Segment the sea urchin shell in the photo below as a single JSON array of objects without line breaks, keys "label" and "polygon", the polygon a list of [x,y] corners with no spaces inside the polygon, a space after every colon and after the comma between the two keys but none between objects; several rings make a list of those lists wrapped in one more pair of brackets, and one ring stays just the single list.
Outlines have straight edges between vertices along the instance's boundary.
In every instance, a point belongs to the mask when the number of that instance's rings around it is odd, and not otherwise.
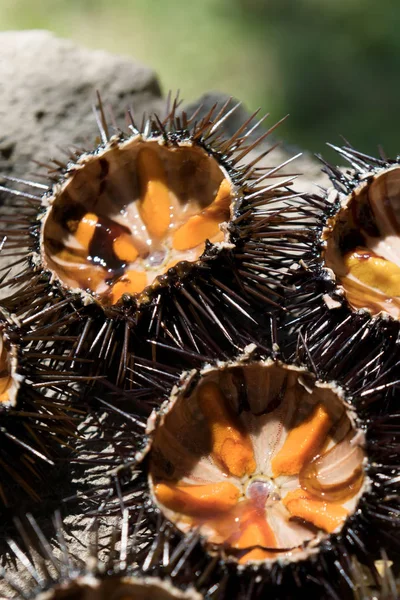
[{"label": "sea urchin shell", "polygon": [[[257,229],[256,240],[263,244],[263,236],[273,248],[268,260],[279,269],[276,254],[278,242],[275,222],[282,226],[283,238],[293,240],[295,219],[287,205],[277,203],[278,198],[288,201],[292,196],[286,185],[295,178],[287,178],[284,182],[265,185],[268,179],[277,177],[282,165],[259,169],[257,164],[271,149],[261,153],[248,165],[241,162],[277,125],[253,141],[250,137],[262,120],[253,124],[253,114],[230,139],[221,139],[220,126],[239,105],[228,108],[229,100],[218,110],[217,105],[204,117],[196,121],[196,113],[189,119],[185,113],[178,117],[179,102],[175,100],[164,121],[156,114],[138,127],[131,116],[130,135],[120,132],[110,137],[101,102],[97,116],[102,142],[93,152],[75,151],[65,163],[55,161],[57,168],[49,172],[50,185],[8,178],[12,181],[43,191],[42,196],[17,190],[8,190],[21,199],[27,199],[26,218],[14,218],[17,229],[12,234],[11,245],[28,234],[32,263],[36,270],[40,269],[67,292],[83,296],[86,302],[95,300],[104,307],[117,305],[121,299],[134,298],[138,304],[149,303],[158,288],[183,277],[192,267],[214,257],[221,249],[234,247],[251,225]],[[263,262],[264,276],[260,281],[268,282],[268,270]],[[37,207],[36,218],[32,223],[32,207]],[[22,225],[26,220],[30,221],[29,232]],[[286,251],[282,244],[282,259]],[[4,248],[11,247],[7,241]]]},{"label": "sea urchin shell", "polygon": [[340,531],[347,517],[355,512],[359,498],[369,485],[365,472],[364,433],[356,424],[355,416],[341,389],[312,379],[305,370],[268,360],[244,365],[229,363],[190,374],[179,389],[175,389],[153,432],[149,468],[149,482],[154,501],[168,519],[185,533],[199,529],[209,550],[222,548],[228,556],[242,564],[255,561],[287,563],[305,558],[316,551],[321,541],[331,533]]},{"label": "sea urchin shell", "polygon": [[326,243],[326,248],[323,254],[326,266],[334,272],[337,282],[341,286],[350,305],[354,309],[367,308],[374,316],[384,311],[396,319],[400,319],[400,267],[398,247],[400,243],[398,229],[400,202],[400,167],[396,166],[368,176],[344,199],[337,214],[329,219],[322,235]]},{"label": "sea urchin shell", "polygon": [[352,170],[341,170],[325,162],[325,169],[336,189],[336,193],[326,194],[325,223],[321,233],[321,261],[324,277],[334,281],[335,288],[332,294],[338,300],[343,296],[352,311],[364,309],[374,316],[385,314],[396,320],[400,320],[400,263],[398,257],[399,234],[400,170],[398,162],[384,157],[380,159],[367,156],[350,147],[341,148],[332,146],[342,158],[350,163]]},{"label": "sea urchin shell", "polygon": [[234,189],[226,170],[214,157],[190,138],[168,135],[162,136],[138,134],[122,142],[118,137],[110,139],[106,147],[93,155],[84,154],[67,173],[64,183],[54,186],[51,197],[44,197],[47,208],[42,220],[40,247],[41,263],[56,276],[62,285],[74,290],[84,290],[104,305],[116,304],[124,294],[146,301],[152,286],[163,284],[169,270],[179,264],[196,262],[205,252],[207,239],[214,245],[226,241],[229,236],[221,229],[221,225],[229,220],[233,211]]},{"label": "sea urchin shell", "polygon": [[[313,598],[354,599],[352,566],[355,559],[376,574],[375,564],[383,547],[391,557],[399,548],[399,435],[398,392],[399,380],[398,339],[386,332],[387,321],[371,319],[364,314],[349,315],[334,328],[314,327],[300,333],[295,354],[287,357],[287,362],[262,358],[265,350],[250,346],[237,362],[223,362],[210,358],[205,368],[190,362],[196,369],[183,375],[173,389],[160,364],[152,365],[153,396],[161,405],[148,420],[147,439],[140,436],[142,447],[131,464],[112,473],[107,483],[86,496],[89,510],[104,501],[104,514],[115,514],[125,507],[146,520],[149,540],[157,546],[161,523],[174,531],[174,543],[192,554],[184,559],[193,567],[200,557],[218,565],[212,581],[219,582],[227,573],[226,592],[228,598],[270,597],[282,598],[282,584],[286,598],[297,598],[301,587]],[[280,545],[280,531],[292,539],[292,546]],[[294,464],[291,475],[274,474],[274,469],[282,469]],[[304,539],[292,537],[298,531],[309,534]],[[143,410],[138,407],[138,417],[142,420]]]},{"label": "sea urchin shell", "polygon": [[[289,187],[297,175],[282,177],[282,169],[296,156],[277,166],[260,167],[260,161],[274,149],[272,145],[262,152],[257,148],[278,124],[258,136],[256,131],[263,119],[255,121],[256,113],[248,118],[231,137],[223,135],[223,123],[238,106],[216,105],[203,117],[178,112],[179,101],[175,100],[166,117],[153,115],[138,127],[131,116],[130,133],[109,134],[101,103],[97,115],[102,143],[93,151],[75,150],[65,162],[55,161],[56,169],[50,163],[47,184],[5,177],[28,190],[6,189],[25,205],[20,214],[0,219],[0,233],[5,236],[2,256],[12,259],[16,248],[20,248],[11,272],[0,285],[13,292],[10,310],[16,305],[30,315],[32,296],[42,303],[49,299],[64,306],[76,325],[72,334],[81,336],[76,348],[77,356],[96,360],[96,374],[115,372],[118,385],[124,385],[134,356],[155,354],[155,347],[144,349],[143,340],[172,343],[178,348],[208,355],[211,347],[222,347],[230,353],[243,350],[251,333],[262,344],[275,345],[275,315],[280,312],[284,293],[283,276],[293,261],[293,254],[300,259],[310,246],[310,240],[304,233],[304,220],[309,217],[306,202],[291,202],[300,196]],[[247,158],[256,148],[255,158]]]}]

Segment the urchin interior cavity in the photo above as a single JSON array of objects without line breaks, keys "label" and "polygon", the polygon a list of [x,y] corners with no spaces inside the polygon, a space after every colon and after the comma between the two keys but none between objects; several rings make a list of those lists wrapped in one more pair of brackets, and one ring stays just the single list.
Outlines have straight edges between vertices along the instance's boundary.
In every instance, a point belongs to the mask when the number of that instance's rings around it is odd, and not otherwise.
[{"label": "urchin interior cavity", "polygon": [[182,261],[194,262],[203,254],[207,238],[214,243],[223,241],[224,235],[220,225],[229,220],[232,197],[232,186],[225,173],[216,160],[200,147],[189,144],[164,145],[158,140],[149,141],[139,136],[110,148],[98,155],[84,157],[51,200],[42,225],[41,254],[45,267],[50,270],[69,288],[85,290],[95,296],[104,304],[114,304],[125,294],[131,295],[140,294],[160,276]]},{"label": "urchin interior cavity", "polygon": [[383,311],[398,319],[400,318],[400,168],[396,167],[382,172],[355,190],[348,202],[331,221],[324,234],[327,242],[325,256],[326,265],[333,270],[339,283],[343,286],[347,299],[354,309],[367,308],[375,315]]},{"label": "urchin interior cavity", "polygon": [[316,547],[322,538],[341,529],[348,515],[353,513],[365,486],[364,465],[364,434],[356,429],[353,418],[339,392],[326,384],[313,384],[308,374],[282,365],[260,362],[241,366],[233,366],[207,371],[199,380],[193,390],[190,385],[176,396],[155,432],[150,454],[150,485],[155,502],[169,520],[185,533],[197,528],[210,544],[221,546],[241,563],[252,561],[270,561],[283,556],[288,560],[297,560],[301,552]]},{"label": "urchin interior cavity", "polygon": [[18,378],[16,373],[17,361],[14,350],[5,337],[4,332],[0,332],[0,407],[12,406],[16,405],[19,386]]},{"label": "urchin interior cavity", "polygon": [[90,575],[81,577],[64,584],[57,586],[50,592],[46,592],[38,596],[36,600],[201,600],[202,596],[193,590],[182,591],[170,584],[153,577],[142,578],[110,576],[104,579],[98,579]]}]

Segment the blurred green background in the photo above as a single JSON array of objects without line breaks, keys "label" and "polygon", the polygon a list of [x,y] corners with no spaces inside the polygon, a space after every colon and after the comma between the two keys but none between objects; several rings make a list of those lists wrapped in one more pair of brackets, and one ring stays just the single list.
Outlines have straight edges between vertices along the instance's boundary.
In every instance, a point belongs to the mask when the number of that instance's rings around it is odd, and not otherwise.
[{"label": "blurred green background", "polygon": [[134,57],[155,69],[160,77],[164,91],[180,89],[183,97],[189,101],[210,90],[224,91],[241,99],[250,111],[259,107],[271,113],[270,123],[287,113],[291,115],[280,131],[280,135],[298,146],[326,154],[325,141],[340,143],[340,134],[364,152],[376,153],[378,144],[382,144],[387,153],[393,155],[400,151],[399,131],[400,61],[400,0],[250,0],[0,0],[0,29],[46,28],[89,47],[100,48]]}]

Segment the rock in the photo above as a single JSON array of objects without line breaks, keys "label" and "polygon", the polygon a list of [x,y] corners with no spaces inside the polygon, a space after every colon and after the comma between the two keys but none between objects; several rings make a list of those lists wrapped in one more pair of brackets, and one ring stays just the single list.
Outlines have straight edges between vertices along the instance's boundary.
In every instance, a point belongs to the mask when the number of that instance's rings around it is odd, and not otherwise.
[{"label": "rock", "polygon": [[70,41],[58,38],[46,31],[0,32],[0,172],[27,177],[36,168],[31,159],[46,161],[52,157],[61,157],[61,149],[75,145],[91,146],[98,133],[92,107],[96,100],[96,90],[100,91],[105,107],[111,106],[117,120],[123,118],[127,108],[131,106],[141,119],[143,111],[153,110],[162,104],[160,87],[156,74],[150,69],[130,59],[109,54],[103,51],[83,49]]},{"label": "rock", "polygon": [[[283,169],[281,173],[298,173],[299,176],[293,185],[296,191],[316,193],[318,185],[325,187],[330,187],[329,179],[321,170],[321,164],[308,152],[289,145],[279,140],[279,126],[271,135],[267,136],[257,148],[256,152],[251,152],[246,159],[251,161],[259,154],[278,143],[276,148],[259,163],[259,167],[274,167],[288,160],[302,151],[302,155]],[[230,98],[226,93],[210,92],[202,96],[197,100],[187,105],[183,109],[190,117],[200,106],[199,118],[206,115],[217,102],[220,107]],[[241,105],[224,121],[222,128],[226,136],[232,136],[249,117],[248,111]],[[270,127],[275,124],[267,119],[252,134],[249,138],[253,142],[264,133]],[[239,101],[231,98],[230,106],[234,107]],[[260,114],[255,118],[254,123],[264,115]]]}]

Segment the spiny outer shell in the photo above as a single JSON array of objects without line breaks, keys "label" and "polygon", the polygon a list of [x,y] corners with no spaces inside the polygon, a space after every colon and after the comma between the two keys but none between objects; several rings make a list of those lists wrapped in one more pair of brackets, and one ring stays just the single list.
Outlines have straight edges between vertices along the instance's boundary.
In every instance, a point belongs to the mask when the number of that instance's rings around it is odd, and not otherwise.
[{"label": "spiny outer shell", "polygon": [[[161,136],[147,136],[143,133],[139,133],[121,141],[120,135],[111,137],[106,145],[94,153],[85,153],[80,156],[76,163],[70,165],[64,176],[62,181],[53,185],[50,193],[43,196],[42,205],[43,212],[38,219],[40,225],[39,246],[36,252],[32,252],[32,263],[37,269],[41,269],[50,275],[50,284],[55,282],[66,292],[81,298],[85,306],[98,300],[90,293],[80,288],[71,288],[64,283],[57,274],[48,267],[46,263],[44,248],[44,228],[54,203],[67,187],[77,171],[82,169],[93,160],[98,160],[107,155],[109,151],[119,146],[122,150],[139,141],[144,142],[150,141],[168,147],[165,139]],[[200,257],[196,261],[185,266],[181,263],[170,269],[177,273],[188,270],[210,258],[223,249],[232,249],[234,246],[228,223],[221,223],[221,229],[224,233],[224,241],[212,244],[212,248],[206,248]],[[219,162],[210,152],[199,146],[205,153],[216,161],[221,171],[230,183],[232,191],[232,198],[230,206],[231,219],[236,216],[237,208],[241,200],[238,189],[235,185],[224,165]],[[157,278],[139,294],[135,296],[138,304],[146,304],[152,300],[152,292],[163,286],[165,276],[157,276]],[[178,147],[196,147],[194,141],[189,138],[178,142]]]},{"label": "spiny outer shell", "polygon": [[[148,420],[146,431],[148,438],[143,449],[136,454],[132,465],[133,469],[142,462],[151,451],[153,437],[156,430],[164,424],[166,416],[173,408],[178,399],[179,395],[194,386],[198,380],[211,372],[241,366],[261,364],[268,366],[275,365],[299,373],[299,383],[308,391],[308,383],[301,379],[301,375],[311,375],[314,380],[313,386],[322,389],[329,389],[335,394],[345,407],[346,413],[352,426],[357,433],[357,437],[361,446],[365,448],[365,431],[359,420],[352,404],[348,402],[344,390],[335,382],[327,382],[316,380],[307,368],[285,363],[279,360],[268,358],[264,360],[251,361],[251,352],[254,348],[249,345],[249,351],[234,361],[224,362],[218,361],[216,365],[208,364],[201,369],[183,373],[179,385],[174,386],[169,399],[164,402],[159,410],[154,410]],[[237,565],[238,572],[250,569],[255,565],[264,564],[271,567],[277,562],[282,568],[295,562],[305,561],[319,552],[319,544],[324,540],[329,540],[330,534],[320,534],[309,544],[305,550],[297,553],[293,557],[279,557],[266,561],[251,561],[245,565]],[[371,481],[365,472],[360,498],[371,490]],[[209,544],[208,552],[212,555],[221,554],[221,549],[216,546]],[[149,481],[151,498],[161,512],[163,511],[155,500],[153,482]],[[229,556],[225,558],[227,563],[238,564],[234,558]],[[364,470],[368,463],[368,458],[366,455],[363,460]],[[203,537],[201,542],[206,546],[209,542]]]}]

